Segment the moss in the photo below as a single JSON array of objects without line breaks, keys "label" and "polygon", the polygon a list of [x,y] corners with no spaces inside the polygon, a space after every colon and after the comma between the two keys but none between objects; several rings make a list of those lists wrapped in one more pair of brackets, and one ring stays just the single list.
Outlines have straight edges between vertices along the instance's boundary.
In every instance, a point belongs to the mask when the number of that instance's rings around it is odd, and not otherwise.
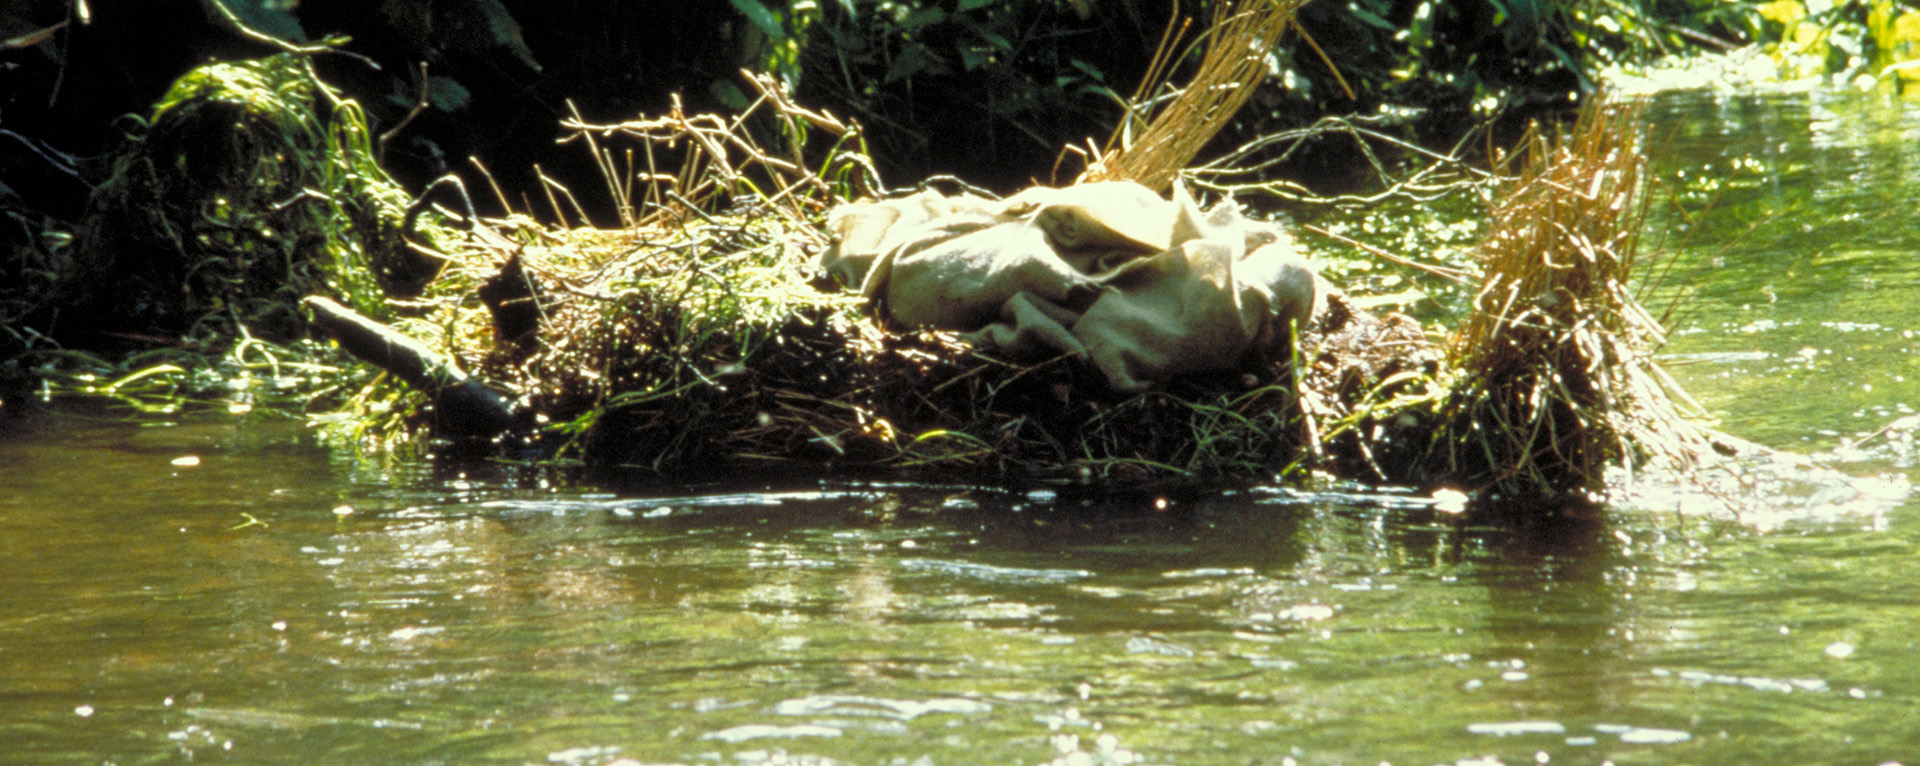
[{"label": "moss", "polygon": [[341,297],[373,316],[389,316],[382,289],[420,281],[423,265],[401,234],[410,196],[387,176],[376,161],[365,117],[356,103],[340,97],[316,77],[305,57],[283,55],[258,60],[206,65],[180,78],[145,119],[137,119],[114,161],[111,176],[97,188],[78,233],[78,258],[67,284],[91,298],[86,310],[65,319],[102,332],[137,330],[152,335],[234,334],[241,325],[260,337],[286,341],[302,334],[305,326],[295,309],[302,295],[320,293]]}]

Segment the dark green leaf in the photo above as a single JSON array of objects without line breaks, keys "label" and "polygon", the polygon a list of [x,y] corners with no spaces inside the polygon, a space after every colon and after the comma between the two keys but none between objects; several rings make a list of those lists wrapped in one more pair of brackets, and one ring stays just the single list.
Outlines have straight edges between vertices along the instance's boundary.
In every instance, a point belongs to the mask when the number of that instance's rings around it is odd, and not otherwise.
[{"label": "dark green leaf", "polygon": [[946,21],[948,17],[945,11],[937,7],[922,7],[914,10],[901,20],[899,27],[901,31],[912,31],[922,27]]},{"label": "dark green leaf", "polygon": [[972,71],[991,62],[991,55],[983,50],[962,44],[958,49],[963,69],[967,71]]},{"label": "dark green leaf", "polygon": [[729,79],[716,79],[708,86],[709,94],[717,101],[730,110],[743,111],[752,103],[745,93]]},{"label": "dark green leaf", "polygon": [[500,0],[479,0],[477,6],[486,19],[486,23],[495,43],[506,47],[527,66],[535,71],[540,71],[541,67],[534,58],[530,49],[523,39],[520,25]]},{"label": "dark green leaf", "polygon": [[[256,31],[281,39],[296,42],[304,42],[308,39],[297,17],[273,4],[265,3],[260,0],[205,0],[206,2],[222,4],[248,27]],[[209,13],[218,14],[217,9],[209,9]]]},{"label": "dark green leaf", "polygon": [[449,112],[464,109],[471,101],[471,93],[457,81],[445,76],[434,75],[429,78],[428,99],[433,107]]},{"label": "dark green leaf", "polygon": [[907,46],[892,62],[884,78],[885,84],[911,78],[930,65],[930,58],[924,46],[916,45]]},{"label": "dark green leaf", "polygon": [[762,3],[758,0],[730,0],[731,5],[770,38],[779,40],[784,34],[784,28],[777,16]]},{"label": "dark green leaf", "polygon": [[994,47],[1005,52],[1011,52],[1013,47],[1010,41],[1002,35],[983,28],[978,31],[979,37]]},{"label": "dark green leaf", "polygon": [[1358,2],[1348,4],[1349,9],[1355,17],[1372,26],[1387,30],[1395,30],[1394,26],[1383,18],[1364,7]]}]

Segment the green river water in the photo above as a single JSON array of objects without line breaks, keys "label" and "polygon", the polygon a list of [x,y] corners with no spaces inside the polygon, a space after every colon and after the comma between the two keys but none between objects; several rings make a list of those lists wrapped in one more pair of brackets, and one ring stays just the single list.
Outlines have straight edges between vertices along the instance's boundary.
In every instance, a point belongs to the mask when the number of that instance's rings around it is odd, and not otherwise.
[{"label": "green river water", "polygon": [[1920,764],[1920,582],[1920,502],[1905,496],[1920,387],[1920,213],[1920,100],[1819,92],[1769,95],[1663,94],[1649,114],[1656,170],[1679,207],[1663,208],[1648,246],[1679,253],[1661,296],[1690,293],[1667,351],[1679,378],[1732,433],[1818,457],[1818,466],[1865,482],[1791,481],[1737,523],[1655,499],[1587,523],[1469,524],[1395,491],[1241,490],[1158,508],[1152,497],[1070,502],[1042,490],[812,482],[657,488],[626,477],[503,466],[384,465],[321,449],[300,423],[267,413],[128,419],[106,404],[79,402],[0,419],[0,762],[19,764],[1135,764]]}]

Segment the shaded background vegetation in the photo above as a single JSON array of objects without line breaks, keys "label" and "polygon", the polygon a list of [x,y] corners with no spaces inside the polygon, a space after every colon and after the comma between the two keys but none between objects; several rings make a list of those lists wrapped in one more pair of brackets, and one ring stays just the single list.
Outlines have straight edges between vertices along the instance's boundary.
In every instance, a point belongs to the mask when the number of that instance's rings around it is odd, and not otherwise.
[{"label": "shaded background vegetation", "polygon": [[[0,286],[0,321],[11,330],[0,357],[11,356],[32,323],[13,292],[64,260],[94,189],[112,172],[114,151],[175,79],[203,62],[263,57],[280,49],[244,33],[226,15],[278,40],[334,45],[340,52],[312,55],[321,76],[364,106],[382,165],[410,191],[451,170],[481,186],[472,158],[490,169],[513,198],[540,200],[539,173],[582,191],[602,188],[599,170],[581,148],[554,144],[564,116],[606,123],[680,106],[688,111],[735,111],[747,105],[739,70],[770,71],[794,89],[800,102],[862,122],[885,182],[902,187],[931,174],[952,174],[1003,192],[1035,181],[1068,181],[1081,165],[1060,149],[1102,140],[1117,122],[1172,21],[1191,19],[1176,60],[1190,66],[1216,0],[689,0],[671,3],[594,3],[575,0],[376,0],[15,0],[0,9]],[[1592,94],[1601,66],[1761,41],[1783,77],[1920,77],[1920,66],[1891,75],[1884,67],[1920,57],[1920,15],[1903,0],[1583,0],[1315,0],[1299,14],[1298,28],[1271,51],[1262,88],[1212,148],[1216,151],[1333,115],[1367,120],[1387,133],[1441,148],[1487,125],[1497,140],[1538,117],[1562,114]],[[1353,190],[1375,179],[1354,137],[1335,133],[1301,146],[1270,172],[1321,193]],[[596,224],[615,224],[611,201],[591,192],[580,194]]]},{"label": "shaded background vegetation", "polygon": [[[698,0],[670,3],[485,0],[457,3],[428,0],[225,0],[252,28],[286,39],[305,42],[338,35],[380,68],[338,54],[319,57],[322,74],[365,104],[379,132],[402,121],[422,90],[418,65],[426,63],[430,107],[390,142],[384,161],[402,181],[413,187],[447,170],[469,171],[465,157],[478,156],[512,188],[531,190],[535,162],[560,179],[588,187],[592,170],[577,152],[551,145],[570,101],[589,121],[611,121],[665,109],[678,93],[689,111],[742,107],[739,68],[774,71],[797,89],[802,102],[852,117],[867,125],[887,178],[896,185],[933,173],[955,173],[1003,189],[1048,175],[1061,146],[1104,136],[1122,114],[1118,97],[1131,93],[1169,21],[1177,14],[1203,25],[1212,4],[1203,0]],[[1325,51],[1325,59],[1295,34],[1273,52],[1269,82],[1224,142],[1305,123],[1323,114],[1387,114],[1413,135],[1444,142],[1495,114],[1524,117],[1565,107],[1591,90],[1590,70],[1619,56],[1659,53],[1706,41],[1750,38],[1755,6],[1718,0],[1600,0],[1578,4],[1529,0],[1319,0],[1304,9],[1299,23]],[[20,43],[2,53],[0,126],[84,159],[112,148],[117,115],[145,111],[173,79],[200,62],[269,53],[225,24],[208,0],[94,0],[84,22],[69,0],[23,0],[0,12],[0,32]],[[1307,150],[1288,171],[1325,186],[1343,182],[1344,149]],[[74,187],[67,198],[35,200],[33,206],[68,211]],[[9,140],[9,168],[32,165]],[[40,39],[32,34],[64,22],[69,25]]]}]

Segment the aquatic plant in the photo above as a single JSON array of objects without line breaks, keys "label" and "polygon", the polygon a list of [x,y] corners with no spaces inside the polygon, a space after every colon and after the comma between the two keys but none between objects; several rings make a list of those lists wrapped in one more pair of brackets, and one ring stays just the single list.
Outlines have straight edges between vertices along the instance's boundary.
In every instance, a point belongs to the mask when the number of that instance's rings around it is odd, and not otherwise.
[{"label": "aquatic plant", "polygon": [[1661,459],[1669,470],[1685,470],[1723,444],[1700,425],[1702,414],[1651,357],[1664,340],[1664,329],[1637,299],[1635,273],[1648,202],[1644,192],[1637,102],[1590,107],[1564,137],[1536,133],[1517,158],[1523,167],[1497,197],[1479,254],[1483,272],[1471,315],[1455,333],[1449,351],[1452,367],[1444,391],[1435,390],[1414,422],[1430,431],[1425,452],[1412,460],[1411,475],[1451,478],[1511,495],[1605,491],[1610,468],[1642,466]]}]

